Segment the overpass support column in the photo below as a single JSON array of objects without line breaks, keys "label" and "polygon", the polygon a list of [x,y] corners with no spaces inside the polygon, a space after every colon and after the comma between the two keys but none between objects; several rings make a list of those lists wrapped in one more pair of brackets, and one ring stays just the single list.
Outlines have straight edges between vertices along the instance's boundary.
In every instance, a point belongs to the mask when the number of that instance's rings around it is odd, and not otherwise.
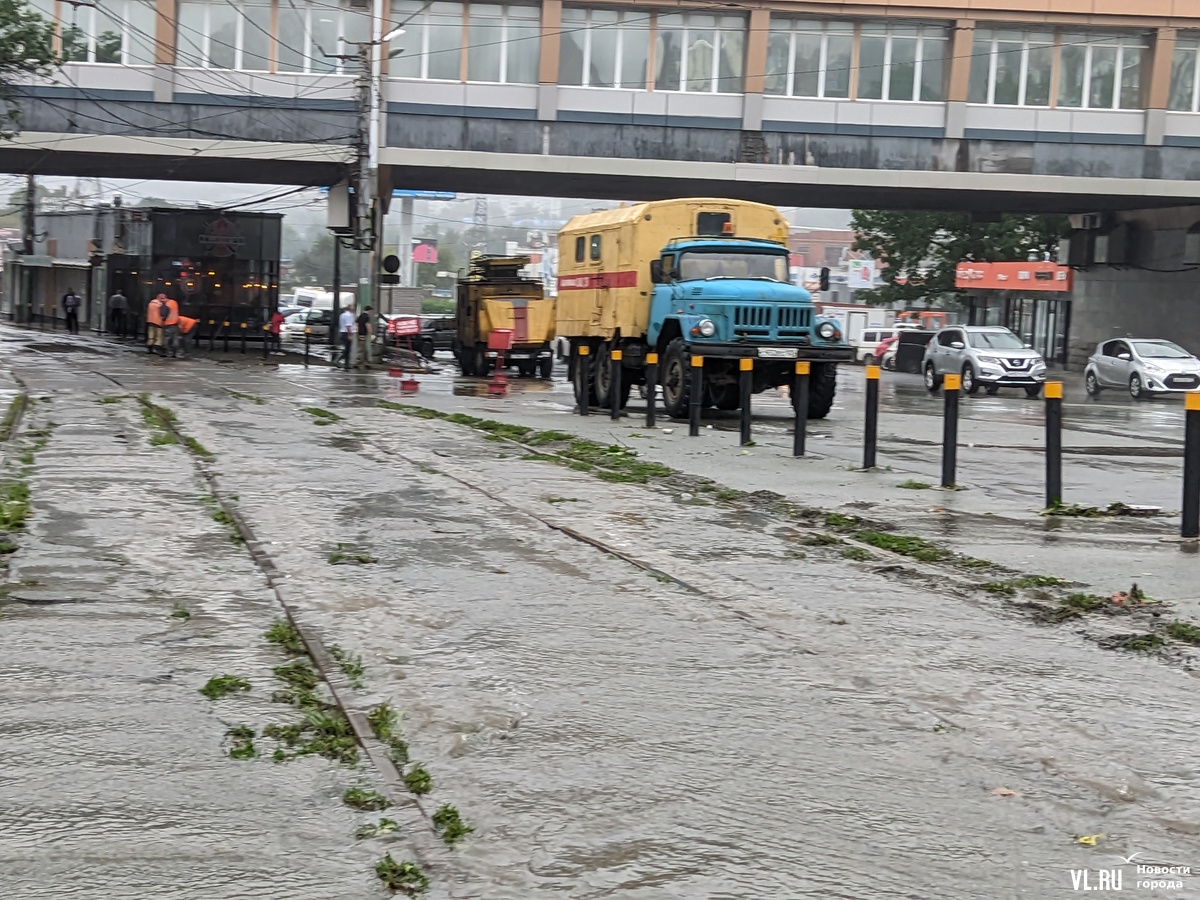
[{"label": "overpass support column", "polygon": [[539,121],[557,121],[557,95],[562,15],[562,0],[542,0],[542,19],[540,45],[537,111]]},{"label": "overpass support column", "polygon": [[746,50],[746,66],[743,91],[742,131],[762,131],[763,98],[770,19],[769,9],[758,8],[751,10],[749,18],[749,31]]},{"label": "overpass support column", "polygon": [[178,5],[176,0],[155,0],[156,17],[153,83],[153,98],[155,102],[169,103],[173,100],[175,73],[177,21]]},{"label": "overpass support column", "polygon": [[945,138],[957,140],[964,136],[972,52],[976,21],[969,19],[959,19],[954,24],[953,38],[951,42],[950,65],[947,84],[947,98],[945,114]]},{"label": "overpass support column", "polygon": [[1161,146],[1164,141],[1166,118],[1174,53],[1177,39],[1177,28],[1164,27],[1157,29],[1153,45],[1149,84],[1146,90],[1145,105],[1144,144],[1151,146]]}]

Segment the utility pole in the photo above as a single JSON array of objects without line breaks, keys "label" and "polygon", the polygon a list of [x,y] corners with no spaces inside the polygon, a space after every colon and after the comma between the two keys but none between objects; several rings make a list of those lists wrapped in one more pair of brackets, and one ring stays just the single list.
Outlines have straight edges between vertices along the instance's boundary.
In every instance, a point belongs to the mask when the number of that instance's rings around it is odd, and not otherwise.
[{"label": "utility pole", "polygon": [[[359,117],[355,146],[357,157],[354,170],[355,226],[355,248],[359,253],[359,309],[360,315],[367,305],[373,305],[372,296],[378,270],[380,204],[376,195],[378,180],[378,151],[380,140],[380,84],[382,68],[381,48],[404,31],[399,27],[390,27],[387,33],[383,33],[382,3],[372,5],[372,40],[354,43],[357,49],[354,54],[327,55],[345,62],[357,61],[359,69],[356,85]],[[352,356],[356,359],[359,352],[357,328],[352,339]]]},{"label": "utility pole", "polygon": [[[23,256],[33,256],[36,237],[36,178],[30,173],[27,177],[23,221]],[[13,311],[17,322],[27,323],[32,320],[32,310],[34,283],[34,270],[26,263],[21,270],[21,279],[24,287],[20,292],[18,308]]]}]

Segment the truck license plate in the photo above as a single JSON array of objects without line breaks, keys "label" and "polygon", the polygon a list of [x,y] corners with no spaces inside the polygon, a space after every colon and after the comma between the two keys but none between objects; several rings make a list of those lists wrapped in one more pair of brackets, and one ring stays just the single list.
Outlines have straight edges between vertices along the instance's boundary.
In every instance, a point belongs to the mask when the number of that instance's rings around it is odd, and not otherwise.
[{"label": "truck license plate", "polygon": [[796,348],[758,348],[758,358],[781,359],[795,359],[798,352]]}]

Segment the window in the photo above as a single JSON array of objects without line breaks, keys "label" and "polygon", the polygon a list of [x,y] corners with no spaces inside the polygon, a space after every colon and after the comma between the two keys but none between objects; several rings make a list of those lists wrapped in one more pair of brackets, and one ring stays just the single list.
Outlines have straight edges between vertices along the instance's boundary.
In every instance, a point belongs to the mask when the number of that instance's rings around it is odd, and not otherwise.
[{"label": "window", "polygon": [[975,35],[971,64],[969,102],[983,104],[1049,107],[1050,103],[1051,76],[1054,60],[1054,36],[1052,32],[980,30]]},{"label": "window", "polygon": [[861,28],[858,96],[863,99],[942,101],[945,95],[946,56],[948,45],[947,29],[941,26],[876,24],[871,22]]},{"label": "window", "polygon": [[559,83],[566,85],[642,89],[647,86],[647,67],[651,16],[644,12],[564,8],[562,12]]},{"label": "window", "polygon": [[697,212],[696,235],[719,236],[725,234],[724,227],[732,221],[730,213],[714,212]]},{"label": "window", "polygon": [[684,281],[717,278],[762,278],[783,282],[788,282],[787,257],[781,254],[769,253],[726,252],[686,252],[679,255],[679,280]]},{"label": "window", "polygon": [[969,335],[971,347],[985,349],[1008,350],[1022,349],[1024,345],[1021,339],[1011,332],[1005,331],[993,331],[973,332]]},{"label": "window", "polygon": [[598,261],[601,257],[601,235],[592,235],[590,239],[590,259],[593,261]]},{"label": "window", "polygon": [[[177,64],[182,67],[266,71],[271,69],[272,21],[272,0],[181,0],[178,9]],[[353,8],[347,3],[290,0],[279,5],[277,33],[274,39],[278,72],[328,73],[351,68],[343,62],[328,58],[327,54],[345,54],[353,52],[353,42],[369,39],[370,21],[367,11]]]},{"label": "window", "polygon": [[1174,54],[1168,104],[1170,110],[1194,112],[1200,111],[1200,66],[1197,61],[1200,56],[1200,37],[1181,37],[1177,42]]},{"label": "window", "polygon": [[[151,65],[154,61],[154,34],[156,15],[153,0],[113,0],[101,8],[88,6],[68,7],[66,3],[58,4],[61,11],[60,29],[63,58],[68,61],[105,63],[131,65]],[[33,10],[40,13],[47,21],[54,22],[53,3],[33,4]]]},{"label": "window", "polygon": [[658,15],[655,51],[655,88],[665,91],[737,93],[742,92],[745,20],[743,16],[721,16],[704,14]]},{"label": "window", "polygon": [[575,262],[581,262],[585,261],[586,249],[586,240],[584,236],[577,236],[575,243]]},{"label": "window", "polygon": [[1062,38],[1058,104],[1065,107],[1100,109],[1135,109],[1141,107],[1141,72],[1148,45],[1142,36],[1124,35],[1068,34]]},{"label": "window", "polygon": [[464,12],[462,2],[440,2],[424,3],[419,0],[402,0],[393,4],[393,23],[404,23],[405,34],[392,42],[392,53],[399,48],[402,52],[389,63],[389,73],[398,77],[458,81],[461,77],[461,65],[463,21]]},{"label": "window", "polygon": [[1129,353],[1128,345],[1121,341],[1114,341],[1107,344],[1103,354],[1116,359],[1122,353]]},{"label": "window", "polygon": [[848,98],[853,44],[853,24],[844,22],[793,21],[772,16],[768,43],[765,86],[765,93],[806,97]]},{"label": "window", "polygon": [[468,60],[468,81],[480,82],[536,84],[540,39],[540,9],[536,7],[504,6],[489,4],[471,3],[468,12],[469,21],[467,50]]},{"label": "window", "polygon": [[949,347],[953,342],[962,342],[963,338],[962,334],[956,330],[950,329],[946,329],[937,334],[937,341],[940,345]]}]

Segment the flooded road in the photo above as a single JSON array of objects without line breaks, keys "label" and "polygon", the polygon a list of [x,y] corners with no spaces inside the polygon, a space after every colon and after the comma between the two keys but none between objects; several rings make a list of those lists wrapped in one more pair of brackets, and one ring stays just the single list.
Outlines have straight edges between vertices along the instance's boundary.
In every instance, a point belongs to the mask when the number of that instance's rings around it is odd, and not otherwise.
[{"label": "flooded road", "polygon": [[[796,474],[772,475],[770,421],[751,457],[716,429],[690,450],[663,433],[636,440],[631,423],[588,420],[589,434],[721,483],[706,489],[605,478],[606,468],[568,468],[470,428],[375,407],[378,398],[403,399],[387,375],[154,361],[114,351],[92,359],[22,350],[10,342],[6,363],[40,397],[31,424],[59,422],[32,465],[30,527],[11,563],[13,590],[0,615],[8,721],[40,721],[0,740],[29,767],[19,782],[0,779],[0,804],[32,818],[19,837],[0,836],[0,861],[20,866],[17,897],[63,896],[64,872],[84,872],[92,896],[386,897],[370,870],[382,847],[350,837],[363,818],[338,804],[340,790],[368,775],[317,759],[231,761],[221,753],[223,707],[258,723],[272,714],[253,705],[278,656],[259,636],[274,617],[260,577],[204,506],[188,454],[177,445],[153,446],[131,395],[147,390],[213,458],[210,464],[325,642],[363,656],[363,697],[401,708],[409,755],[433,775],[427,807],[453,803],[476,832],[431,868],[431,898],[1055,898],[1075,895],[1071,871],[1114,869],[1122,856],[1187,866],[1200,850],[1200,781],[1191,742],[1194,680],[1184,661],[1102,648],[1104,638],[1133,628],[1127,616],[1089,616],[1041,626],[978,583],[994,576],[875,551],[855,554],[817,526],[719,486],[787,493],[803,486]],[[987,504],[1019,523],[1020,501],[978,490],[911,500],[891,472],[864,488],[830,455],[800,462],[813,506],[901,493],[905,504],[954,504],[952,549],[1008,542],[987,557],[1006,564],[1042,545],[1035,535],[982,518]],[[1037,569],[1101,594],[1128,589],[1125,571],[1163,570],[1162,585],[1194,583],[1194,556],[1142,557],[1155,525],[1125,522],[1134,535],[1112,533],[1106,570],[1057,546],[1062,565]],[[414,403],[574,428],[559,382],[497,401],[458,392],[447,376],[425,376]],[[141,855],[124,865],[78,814],[92,804],[139,836]],[[256,690],[211,705],[195,689],[218,670],[246,673]],[[116,754],[142,775],[98,792],[86,761]],[[186,869],[204,872],[195,893],[153,894],[149,886],[186,883]],[[70,822],[71,845],[56,848],[36,821]],[[186,849],[185,812],[203,825],[202,861]],[[1070,523],[1080,549],[1113,523]],[[90,603],[37,603],[36,591],[86,595]],[[1009,484],[1021,478],[1016,454],[995,457]],[[849,412],[813,429],[848,436]],[[84,683],[30,676],[48,669],[80,673]],[[985,428],[1037,429],[1016,414]],[[184,624],[169,617],[176,599],[194,611]],[[1199,879],[1168,896],[1200,896]],[[205,636],[162,646],[178,630]],[[167,674],[187,687],[141,680]]]}]

